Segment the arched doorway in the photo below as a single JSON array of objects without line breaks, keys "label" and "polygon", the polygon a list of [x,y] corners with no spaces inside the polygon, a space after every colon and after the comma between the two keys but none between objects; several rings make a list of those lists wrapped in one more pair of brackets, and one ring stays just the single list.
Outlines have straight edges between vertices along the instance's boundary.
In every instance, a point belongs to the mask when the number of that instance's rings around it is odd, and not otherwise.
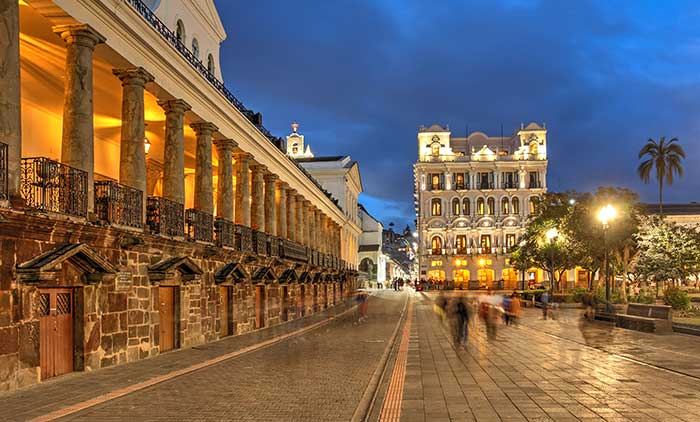
[{"label": "arched doorway", "polygon": [[479,288],[493,288],[494,278],[494,270],[487,268],[482,268],[478,270],[477,276],[479,283]]},{"label": "arched doorway", "polygon": [[514,268],[507,268],[502,270],[503,288],[509,290],[517,288],[517,274]]},{"label": "arched doorway", "polygon": [[465,269],[457,269],[453,271],[454,288],[459,289],[467,289],[469,286],[470,274],[469,270]]}]

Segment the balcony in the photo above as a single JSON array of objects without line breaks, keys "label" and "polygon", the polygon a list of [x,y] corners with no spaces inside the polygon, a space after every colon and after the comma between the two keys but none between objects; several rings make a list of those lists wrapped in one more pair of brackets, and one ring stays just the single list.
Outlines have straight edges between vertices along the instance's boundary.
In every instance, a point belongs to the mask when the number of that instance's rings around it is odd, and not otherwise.
[{"label": "balcony", "polygon": [[235,247],[238,251],[246,253],[253,253],[253,248],[252,229],[246,226],[235,224]]},{"label": "balcony", "polygon": [[27,207],[46,212],[54,212],[83,218],[87,216],[87,201],[88,176],[86,172],[43,157],[33,157],[21,159],[21,195]]},{"label": "balcony", "polygon": [[256,230],[252,230],[252,238],[253,252],[259,255],[268,255],[267,244],[267,235],[263,232],[258,231]]},{"label": "balcony", "polygon": [[292,241],[284,239],[281,243],[281,247],[280,256],[284,258],[303,262],[307,262],[308,258],[306,248],[302,245]]},{"label": "balcony", "polygon": [[197,209],[186,209],[185,218],[186,231],[185,236],[186,240],[193,242],[198,242],[213,243],[213,215],[210,214]]},{"label": "balcony", "polygon": [[502,185],[502,189],[516,189],[518,188],[518,184],[514,182],[503,182]]},{"label": "balcony", "polygon": [[0,143],[0,200],[9,200],[8,189],[8,145],[4,143]]},{"label": "balcony", "polygon": [[142,229],[143,227],[143,193],[139,190],[120,184],[114,181],[95,181],[95,210],[98,220],[113,225],[117,225]]},{"label": "balcony", "polygon": [[147,214],[146,223],[150,232],[154,234],[172,237],[184,237],[184,229],[185,225],[184,212],[184,205],[161,197],[147,197]]},{"label": "balcony", "polygon": [[477,183],[477,189],[484,190],[494,189],[494,183],[492,182],[479,182],[481,183]]},{"label": "balcony", "polygon": [[529,184],[529,188],[531,189],[535,189],[542,188],[543,186],[542,182],[538,180],[535,181],[531,180]]},{"label": "balcony", "polygon": [[214,236],[215,244],[220,247],[235,247],[235,226],[233,222],[221,218],[217,218],[214,222]]}]

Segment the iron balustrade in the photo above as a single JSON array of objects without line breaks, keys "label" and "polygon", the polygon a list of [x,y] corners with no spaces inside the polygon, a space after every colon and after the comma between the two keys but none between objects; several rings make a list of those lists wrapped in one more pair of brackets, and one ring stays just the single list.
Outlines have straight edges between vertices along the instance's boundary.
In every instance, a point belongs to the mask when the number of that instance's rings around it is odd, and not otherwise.
[{"label": "iron balustrade", "polygon": [[292,241],[284,239],[286,240],[282,240],[280,253],[281,257],[289,259],[303,262],[307,262],[308,258],[306,248],[302,245]]},{"label": "iron balustrade", "polygon": [[268,251],[267,250],[267,241],[265,233],[257,230],[252,230],[252,236],[253,252],[259,255],[267,255]]},{"label": "iron balustrade", "polygon": [[488,183],[482,182],[480,182],[476,185],[478,185],[478,189],[483,189],[481,190],[488,189],[493,189],[494,187],[494,183],[492,182],[486,182]]},{"label": "iron balustrade", "polygon": [[0,143],[0,200],[6,200],[9,198],[8,191],[9,191],[8,186],[8,145],[4,143]]},{"label": "iron balustrade", "polygon": [[95,212],[99,220],[108,223],[137,228],[143,228],[143,195],[142,191],[120,184],[114,181],[95,181]]},{"label": "iron balustrade", "polygon": [[220,247],[235,247],[235,227],[234,223],[225,219],[221,218],[217,218],[214,222],[214,236],[216,245]]},{"label": "iron balustrade", "polygon": [[184,205],[161,197],[147,197],[147,225],[151,233],[161,235],[173,237],[184,237]]},{"label": "iron balustrade", "polygon": [[186,230],[185,234],[186,240],[194,242],[198,241],[201,242],[213,243],[213,223],[214,219],[213,215],[197,209],[187,209],[185,213],[185,222]]},{"label": "iron balustrade", "polygon": [[88,189],[88,173],[83,171],[44,157],[21,158],[21,195],[27,207],[43,211],[60,213],[74,216],[87,217]]},{"label": "iron balustrade", "polygon": [[271,236],[268,236],[268,244],[267,242],[268,255],[274,257],[279,257],[280,255],[280,239],[274,236],[269,235]]},{"label": "iron balustrade", "polygon": [[238,251],[246,253],[253,253],[252,229],[246,226],[235,224],[235,247]]}]

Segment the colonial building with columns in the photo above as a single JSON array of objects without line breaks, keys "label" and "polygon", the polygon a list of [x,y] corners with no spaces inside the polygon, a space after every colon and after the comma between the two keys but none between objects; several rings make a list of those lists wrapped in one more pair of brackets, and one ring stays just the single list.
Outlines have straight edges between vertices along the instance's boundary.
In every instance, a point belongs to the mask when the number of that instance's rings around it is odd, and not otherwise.
[{"label": "colonial building with columns", "polygon": [[0,0],[0,69],[0,363],[0,391],[21,388],[64,373],[108,367],[290,321],[341,303],[355,290],[357,246],[345,240],[346,227],[356,227],[356,214],[346,212],[297,162],[286,155],[283,139],[273,136],[263,125],[261,114],[250,110],[224,86],[219,67],[219,44],[227,37],[212,1],[159,0]]},{"label": "colonial building with columns", "polygon": [[453,137],[449,129],[436,125],[420,128],[418,134],[418,160],[414,166],[415,198],[419,239],[418,251],[420,278],[461,288],[514,288],[524,276],[531,284],[542,280],[542,272],[534,269],[519,275],[509,264],[510,249],[518,243],[528,217],[536,209],[539,196],[546,192],[547,152],[547,131],[544,127],[532,122],[508,136],[489,136],[481,132],[474,132],[465,137]]}]

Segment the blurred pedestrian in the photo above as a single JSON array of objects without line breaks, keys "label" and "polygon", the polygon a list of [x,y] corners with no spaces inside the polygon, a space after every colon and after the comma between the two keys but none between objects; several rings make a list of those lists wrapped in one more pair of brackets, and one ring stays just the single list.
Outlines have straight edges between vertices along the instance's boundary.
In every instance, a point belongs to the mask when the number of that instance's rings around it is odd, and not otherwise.
[{"label": "blurred pedestrian", "polygon": [[548,291],[545,290],[542,294],[540,298],[540,303],[541,301],[543,320],[547,320],[548,313],[549,299],[549,295]]},{"label": "blurred pedestrian", "polygon": [[518,294],[514,292],[511,296],[510,313],[510,318],[509,320],[510,324],[515,324],[520,317],[521,313],[521,305],[520,300]]},{"label": "blurred pedestrian", "polygon": [[362,291],[358,291],[355,300],[357,305],[358,311],[358,322],[362,322],[366,319],[367,305],[367,299],[366,294]]},{"label": "blurred pedestrian", "polygon": [[468,308],[462,299],[458,299],[456,304],[455,315],[456,319],[455,324],[456,333],[455,338],[455,347],[460,345],[465,348],[467,347],[468,337],[469,317],[469,313]]}]

